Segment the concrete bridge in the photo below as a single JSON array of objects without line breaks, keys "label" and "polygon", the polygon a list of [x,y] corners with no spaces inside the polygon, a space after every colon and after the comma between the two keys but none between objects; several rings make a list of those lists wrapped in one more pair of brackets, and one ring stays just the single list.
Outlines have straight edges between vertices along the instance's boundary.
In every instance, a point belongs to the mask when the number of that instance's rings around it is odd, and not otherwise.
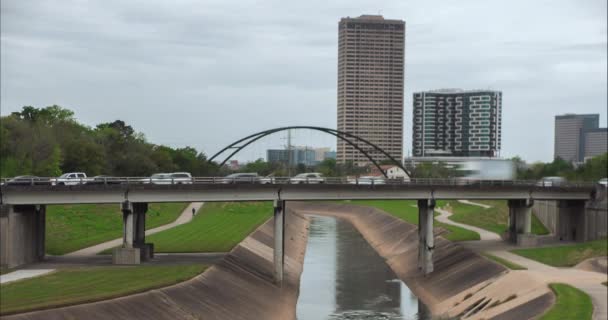
[{"label": "concrete bridge", "polygon": [[357,199],[398,200],[417,200],[419,212],[419,268],[428,274],[433,271],[433,214],[436,200],[479,199],[508,199],[509,209],[509,239],[515,242],[525,242],[530,235],[531,223],[531,208],[535,200],[545,200],[558,201],[559,216],[568,217],[568,225],[563,230],[576,230],[584,234],[585,217],[584,212],[586,202],[594,199],[595,187],[591,184],[569,184],[557,186],[537,186],[535,182],[525,181],[478,181],[450,179],[420,179],[408,181],[387,180],[380,184],[364,184],[343,178],[327,178],[321,183],[304,183],[293,184],[290,178],[274,178],[265,181],[253,180],[249,183],[230,184],[222,177],[213,178],[194,178],[186,183],[155,184],[146,182],[146,178],[119,178],[99,184],[85,183],[67,186],[39,184],[17,185],[6,184],[0,187],[1,210],[0,219],[1,265],[11,268],[22,264],[34,262],[44,258],[45,217],[45,205],[52,204],[117,203],[123,212],[123,245],[112,253],[115,264],[137,264],[152,257],[154,253],[153,244],[145,242],[145,221],[148,203],[163,202],[263,201],[274,201],[275,279],[280,282],[283,274],[284,214],[287,201],[312,201]]}]

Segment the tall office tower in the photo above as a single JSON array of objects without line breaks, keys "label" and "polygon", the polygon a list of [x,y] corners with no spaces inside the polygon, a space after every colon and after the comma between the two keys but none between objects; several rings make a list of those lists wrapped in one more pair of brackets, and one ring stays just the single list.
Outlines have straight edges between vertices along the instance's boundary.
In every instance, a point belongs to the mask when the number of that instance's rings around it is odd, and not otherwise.
[{"label": "tall office tower", "polygon": [[605,153],[607,148],[606,141],[606,128],[599,128],[599,114],[566,114],[555,116],[555,135],[554,158],[558,157],[570,162],[577,163],[582,163],[586,157],[590,157]]},{"label": "tall office tower", "polygon": [[[357,18],[342,18],[339,24],[338,83],[337,129],[360,137],[378,146],[400,162],[403,155],[403,114],[405,22],[401,20],[388,20],[379,15],[363,15]],[[337,162],[353,161],[357,165],[369,164],[369,160],[355,148],[338,138],[337,143]],[[373,151],[369,147],[363,145],[363,149],[379,161],[388,158],[381,153]]]},{"label": "tall office tower", "polygon": [[497,157],[501,147],[501,121],[502,95],[501,91],[479,90],[442,89],[430,91],[414,93],[413,102],[413,157],[436,156],[491,157]]}]

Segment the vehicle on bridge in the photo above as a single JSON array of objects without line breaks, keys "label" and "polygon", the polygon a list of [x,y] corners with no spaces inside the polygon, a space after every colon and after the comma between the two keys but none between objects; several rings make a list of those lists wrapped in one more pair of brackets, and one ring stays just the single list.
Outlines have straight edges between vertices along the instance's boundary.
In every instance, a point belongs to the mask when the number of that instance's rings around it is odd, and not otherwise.
[{"label": "vehicle on bridge", "polygon": [[565,178],[557,176],[551,176],[549,177],[544,177],[536,183],[537,186],[548,187],[552,187],[564,185],[568,182]]},{"label": "vehicle on bridge", "polygon": [[380,176],[360,176],[362,177],[354,178],[349,178],[348,181],[349,184],[364,185],[377,185],[386,184],[387,182],[385,178]]},{"label": "vehicle on bridge", "polygon": [[316,173],[312,172],[314,173],[302,173],[295,176],[289,180],[289,183],[296,184],[320,184],[325,183],[325,179],[321,173]]},{"label": "vehicle on bridge", "polygon": [[52,185],[52,182],[50,178],[43,178],[36,176],[29,175],[25,175],[23,176],[17,176],[8,180],[0,185],[21,185],[25,186],[30,185]]},{"label": "vehicle on bridge", "polygon": [[[237,184],[250,183],[248,184],[255,183],[260,183],[261,178],[259,177],[257,173],[235,173],[227,176],[221,179],[220,182],[224,184]],[[270,181],[272,180],[264,180],[264,183],[274,183]]]},{"label": "vehicle on bridge", "polygon": [[51,183],[54,185],[76,185],[85,184],[90,181],[90,180],[84,172],[73,172],[69,173],[65,173],[60,176],[57,178],[51,179]]},{"label": "vehicle on bridge", "polygon": [[150,178],[146,179],[142,179],[141,181],[146,184],[166,185],[175,184],[193,184],[193,179],[190,173],[186,172],[176,172],[174,173],[161,173],[153,174]]}]

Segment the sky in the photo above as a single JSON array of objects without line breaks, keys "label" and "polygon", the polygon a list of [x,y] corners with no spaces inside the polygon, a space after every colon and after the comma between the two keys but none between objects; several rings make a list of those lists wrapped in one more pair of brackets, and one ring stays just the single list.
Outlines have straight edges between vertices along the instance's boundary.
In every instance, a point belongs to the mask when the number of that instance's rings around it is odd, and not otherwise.
[{"label": "sky", "polygon": [[[607,0],[560,1],[498,0],[444,1],[321,1],[210,1],[110,0],[88,1],[73,0],[47,1],[0,1],[0,114],[6,115],[26,105],[41,107],[57,104],[75,111],[78,120],[90,126],[121,119],[145,135],[150,142],[176,147],[191,146],[211,155],[226,145],[251,133],[285,125],[310,125],[336,128],[338,24],[341,17],[378,13],[389,19],[406,20],[406,49],[404,121],[404,155],[411,154],[412,92],[442,88],[491,89],[503,91],[502,157],[519,156],[528,161],[550,161],[553,157],[554,115],[568,113],[600,113],[600,126],[605,127],[607,118]],[[283,146],[286,142],[284,134],[260,142],[236,158],[242,161],[263,157],[265,148]],[[317,133],[294,133],[293,144],[335,147],[335,139]]]}]

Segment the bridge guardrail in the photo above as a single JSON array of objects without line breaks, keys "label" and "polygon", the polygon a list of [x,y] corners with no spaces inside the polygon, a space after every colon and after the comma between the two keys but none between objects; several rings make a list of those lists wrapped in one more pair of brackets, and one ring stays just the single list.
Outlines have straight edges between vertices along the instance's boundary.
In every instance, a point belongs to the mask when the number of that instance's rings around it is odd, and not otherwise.
[{"label": "bridge guardrail", "polygon": [[206,184],[267,184],[274,185],[297,184],[336,184],[367,185],[371,186],[378,185],[447,186],[476,186],[480,187],[501,186],[525,186],[543,188],[588,187],[594,187],[595,182],[564,182],[557,184],[528,180],[491,180],[456,178],[435,179],[431,178],[391,179],[366,177],[362,178],[352,177],[331,177],[308,179],[303,179],[291,177],[265,177],[238,178],[216,177],[198,177],[174,179],[154,179],[150,177],[106,177],[74,179],[69,181],[59,181],[54,177],[1,178],[0,182],[2,186],[38,186],[45,185],[49,186],[66,185],[142,185],[150,184],[161,185]]}]

